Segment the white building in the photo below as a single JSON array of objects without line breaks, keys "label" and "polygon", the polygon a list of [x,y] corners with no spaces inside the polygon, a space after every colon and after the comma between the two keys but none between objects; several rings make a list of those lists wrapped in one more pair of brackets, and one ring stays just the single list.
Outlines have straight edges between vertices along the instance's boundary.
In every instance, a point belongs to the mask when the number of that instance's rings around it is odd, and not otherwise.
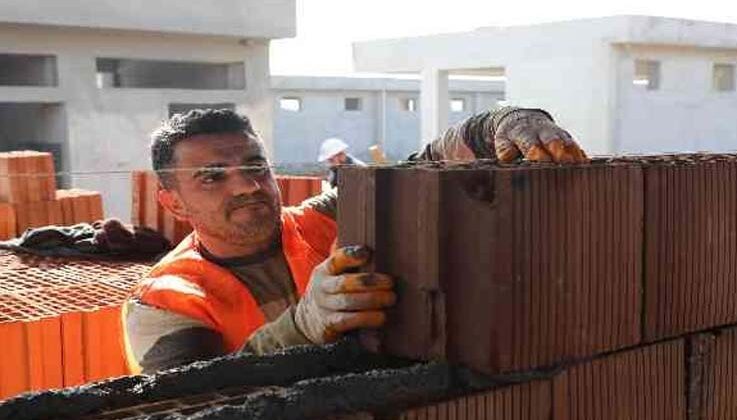
[{"label": "white building", "polygon": [[432,105],[422,110],[423,139],[430,139],[448,125],[448,103],[447,82],[449,74],[506,75],[506,101],[512,104],[547,108],[587,149],[597,155],[628,152],[713,151],[737,150],[737,93],[735,89],[735,66],[737,62],[737,25],[643,16],[619,16],[604,18],[505,28],[481,28],[471,32],[365,42],[354,45],[354,64],[357,71],[415,73],[421,74],[423,103]]},{"label": "white building", "polygon": [[[369,160],[367,147],[379,143],[390,159],[403,159],[418,148],[420,133],[419,113],[422,107],[419,96],[420,81],[394,78],[318,77],[288,76],[272,76],[272,85],[275,101],[274,151],[277,163],[282,165],[299,164],[314,164],[322,141],[329,137],[341,137],[351,146],[349,152],[364,160]],[[505,99],[503,82],[464,80],[451,80],[449,97],[450,117],[452,123],[470,115],[496,106],[499,101]]]},{"label": "white building", "polygon": [[[273,102],[269,89],[269,39],[295,36],[295,0],[218,0],[218,7],[212,7],[210,3],[172,0],[124,1],[102,0],[3,0],[0,4],[0,150],[27,148],[55,150],[58,170],[78,174],[71,177],[73,186],[98,190],[104,193],[107,214],[126,218],[130,213],[130,188],[128,171],[149,167],[148,138],[149,132],[172,112],[197,105],[228,104],[249,115],[270,147],[273,109]],[[107,174],[84,175],[99,172]]]}]

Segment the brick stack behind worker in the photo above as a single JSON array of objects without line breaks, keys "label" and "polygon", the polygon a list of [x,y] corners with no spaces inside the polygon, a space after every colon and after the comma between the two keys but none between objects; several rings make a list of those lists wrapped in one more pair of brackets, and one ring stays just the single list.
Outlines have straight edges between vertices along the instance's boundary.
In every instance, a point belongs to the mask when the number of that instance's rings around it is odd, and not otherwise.
[{"label": "brick stack behind worker", "polygon": [[22,234],[26,229],[51,225],[71,225],[83,222],[91,222],[104,218],[101,194],[97,192],[78,189],[57,190],[53,157],[51,153],[31,151],[0,152],[0,240],[10,239]]}]

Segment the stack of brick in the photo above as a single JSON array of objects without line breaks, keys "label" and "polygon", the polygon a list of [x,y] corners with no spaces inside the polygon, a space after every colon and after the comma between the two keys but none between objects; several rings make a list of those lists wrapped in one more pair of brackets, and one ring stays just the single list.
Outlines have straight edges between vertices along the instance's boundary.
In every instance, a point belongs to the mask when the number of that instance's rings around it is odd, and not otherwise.
[{"label": "stack of brick", "polygon": [[[725,420],[737,418],[737,309],[737,161],[736,155],[692,155],[603,160],[577,166],[472,164],[468,165],[427,164],[376,168],[347,168],[340,177],[339,227],[341,244],[365,243],[376,250],[369,268],[395,276],[400,299],[380,337],[380,345],[386,353],[432,362],[413,364],[392,360],[377,368],[358,364],[354,351],[325,350],[325,358],[312,361],[311,349],[294,349],[294,356],[227,358],[144,379],[131,379],[102,386],[114,397],[75,414],[99,414],[100,418],[131,418],[144,412],[228,418],[324,418],[353,412],[366,419],[508,419],[519,420],[638,419]],[[35,402],[31,399],[14,401],[0,412],[18,413]],[[69,392],[39,397],[38,401],[69,401]],[[160,392],[139,393],[144,382],[147,390]],[[120,409],[136,405],[135,412]]]},{"label": "stack of brick", "polygon": [[102,197],[100,193],[81,189],[67,189],[65,190],[57,190],[55,196],[60,205],[62,213],[62,223],[65,225],[70,225],[87,222],[93,222],[101,219],[104,217]]},{"label": "stack of brick", "polygon": [[282,204],[286,206],[296,206],[306,199],[320,194],[322,191],[322,179],[317,177],[286,175],[277,175],[276,178],[281,194]]},{"label": "stack of brick", "polygon": [[0,359],[0,400],[25,391],[71,386],[105,378],[122,375],[126,372],[119,339],[121,335],[120,307],[127,293],[150,266],[142,263],[73,261],[51,258],[23,256],[0,250],[0,342],[3,348],[3,355]]},{"label": "stack of brick", "polygon": [[[157,197],[158,181],[154,171],[133,171],[131,175],[132,193],[132,211],[131,220],[134,225],[145,226],[160,232],[173,244],[178,243],[193,230],[187,222],[178,220],[159,203]],[[297,205],[306,199],[319,194],[322,190],[322,179],[315,177],[278,175],[276,179],[279,186],[283,205],[289,206]]]},{"label": "stack of brick", "polygon": [[23,233],[26,229],[50,225],[67,225],[83,222],[91,222],[103,218],[102,201],[100,193],[81,190],[56,191],[55,171],[52,154],[48,153],[29,151],[0,152],[0,240],[12,238]]}]

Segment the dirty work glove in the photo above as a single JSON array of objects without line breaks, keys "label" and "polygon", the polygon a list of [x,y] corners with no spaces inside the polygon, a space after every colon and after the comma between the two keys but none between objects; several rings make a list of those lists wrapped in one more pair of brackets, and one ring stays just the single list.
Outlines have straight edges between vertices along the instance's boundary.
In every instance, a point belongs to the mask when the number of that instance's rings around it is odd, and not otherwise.
[{"label": "dirty work glove", "polygon": [[430,143],[420,155],[414,157],[414,160],[439,160],[468,161],[476,159],[497,159],[502,162],[509,162],[521,157],[531,161],[552,161],[562,163],[587,162],[587,157],[567,131],[556,125],[552,117],[546,111],[538,109],[526,109],[514,107],[505,107],[500,109],[477,114],[451,127],[439,138]]},{"label": "dirty work glove", "polygon": [[348,270],[360,267],[369,261],[371,254],[369,248],[362,246],[351,246],[337,249],[328,259],[314,269],[306,292],[297,305],[294,317],[298,329],[314,344],[323,344],[337,340],[343,333],[353,330],[365,328],[377,328],[383,325],[386,319],[384,309],[393,305],[397,301],[393,290],[393,281],[388,275],[376,273],[347,273]]}]

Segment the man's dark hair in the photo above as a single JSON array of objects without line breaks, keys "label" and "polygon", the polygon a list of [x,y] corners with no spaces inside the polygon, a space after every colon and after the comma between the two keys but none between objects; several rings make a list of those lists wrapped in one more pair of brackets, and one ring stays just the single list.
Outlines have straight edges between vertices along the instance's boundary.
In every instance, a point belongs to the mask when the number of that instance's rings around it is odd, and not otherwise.
[{"label": "man's dark hair", "polygon": [[195,135],[229,133],[241,133],[248,137],[257,137],[249,120],[245,115],[240,115],[230,109],[195,109],[183,114],[175,114],[151,134],[151,151],[152,165],[164,187],[169,188],[173,186],[172,178],[167,170],[174,166],[174,153],[176,145],[182,141]]}]

